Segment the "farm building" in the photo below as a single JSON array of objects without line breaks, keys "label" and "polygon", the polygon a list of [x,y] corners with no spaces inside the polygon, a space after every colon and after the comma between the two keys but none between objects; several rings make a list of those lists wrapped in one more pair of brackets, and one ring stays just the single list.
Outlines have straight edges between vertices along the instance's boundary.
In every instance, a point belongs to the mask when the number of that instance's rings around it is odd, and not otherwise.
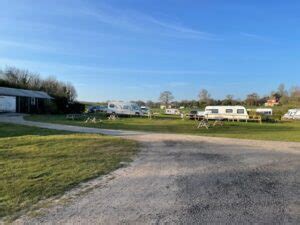
[{"label": "farm building", "polygon": [[6,112],[29,113],[38,113],[45,112],[45,104],[51,100],[52,99],[47,93],[40,91],[36,91],[20,89],[10,88],[4,87],[0,87],[0,112]]}]

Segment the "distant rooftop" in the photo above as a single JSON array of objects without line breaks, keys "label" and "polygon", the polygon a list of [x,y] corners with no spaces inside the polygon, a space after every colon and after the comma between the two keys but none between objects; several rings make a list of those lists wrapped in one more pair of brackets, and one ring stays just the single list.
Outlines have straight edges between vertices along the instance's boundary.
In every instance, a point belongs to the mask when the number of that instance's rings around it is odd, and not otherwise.
[{"label": "distant rooftop", "polygon": [[0,95],[11,96],[29,97],[36,98],[51,99],[53,98],[46,93],[47,92],[37,91],[21,89],[11,88],[4,87],[0,87]]}]

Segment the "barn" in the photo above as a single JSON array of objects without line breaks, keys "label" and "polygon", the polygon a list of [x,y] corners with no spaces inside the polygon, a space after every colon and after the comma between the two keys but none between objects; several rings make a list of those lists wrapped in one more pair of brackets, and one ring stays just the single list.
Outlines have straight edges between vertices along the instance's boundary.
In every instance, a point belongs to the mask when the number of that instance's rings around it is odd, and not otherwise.
[{"label": "barn", "polygon": [[19,89],[14,88],[0,87],[0,112],[5,112],[28,113],[41,113],[46,111],[45,105],[49,102],[51,101],[52,97],[49,96],[46,92],[29,90]]}]

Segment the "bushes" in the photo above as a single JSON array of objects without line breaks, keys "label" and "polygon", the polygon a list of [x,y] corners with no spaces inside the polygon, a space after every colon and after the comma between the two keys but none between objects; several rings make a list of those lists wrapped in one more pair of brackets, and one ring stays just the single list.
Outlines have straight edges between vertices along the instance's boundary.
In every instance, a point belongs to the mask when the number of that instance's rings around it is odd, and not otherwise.
[{"label": "bushes", "polygon": [[83,113],[85,110],[85,105],[81,103],[77,102],[71,102],[73,103],[69,103],[68,106],[67,110],[68,112],[66,113]]}]

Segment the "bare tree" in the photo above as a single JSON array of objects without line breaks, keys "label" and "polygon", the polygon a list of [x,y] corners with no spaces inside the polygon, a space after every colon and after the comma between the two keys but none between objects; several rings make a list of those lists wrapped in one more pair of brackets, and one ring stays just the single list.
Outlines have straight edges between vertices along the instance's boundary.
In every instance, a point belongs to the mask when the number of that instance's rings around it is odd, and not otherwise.
[{"label": "bare tree", "polygon": [[169,91],[165,91],[161,93],[159,98],[160,102],[166,105],[166,108],[174,98],[173,94]]},{"label": "bare tree", "polygon": [[201,89],[198,95],[200,104],[201,105],[205,104],[206,105],[210,104],[211,99],[211,95],[209,93],[206,89]]},{"label": "bare tree", "polygon": [[58,81],[55,77],[49,77],[46,79],[41,79],[39,74],[32,73],[26,70],[22,70],[15,67],[8,67],[3,71],[1,71],[0,78],[0,82],[1,86],[5,86],[7,87],[27,89],[44,91],[54,97],[65,97],[70,103],[76,99],[77,95],[75,87],[70,83],[66,83]]},{"label": "bare tree", "polygon": [[257,106],[258,104],[259,99],[259,95],[256,93],[250,93],[252,94],[248,94],[246,100],[246,104],[250,106]]},{"label": "bare tree", "polygon": [[299,102],[300,104],[300,86],[295,86],[291,88],[290,93],[290,98],[292,102],[293,100],[293,102],[298,104]]}]

